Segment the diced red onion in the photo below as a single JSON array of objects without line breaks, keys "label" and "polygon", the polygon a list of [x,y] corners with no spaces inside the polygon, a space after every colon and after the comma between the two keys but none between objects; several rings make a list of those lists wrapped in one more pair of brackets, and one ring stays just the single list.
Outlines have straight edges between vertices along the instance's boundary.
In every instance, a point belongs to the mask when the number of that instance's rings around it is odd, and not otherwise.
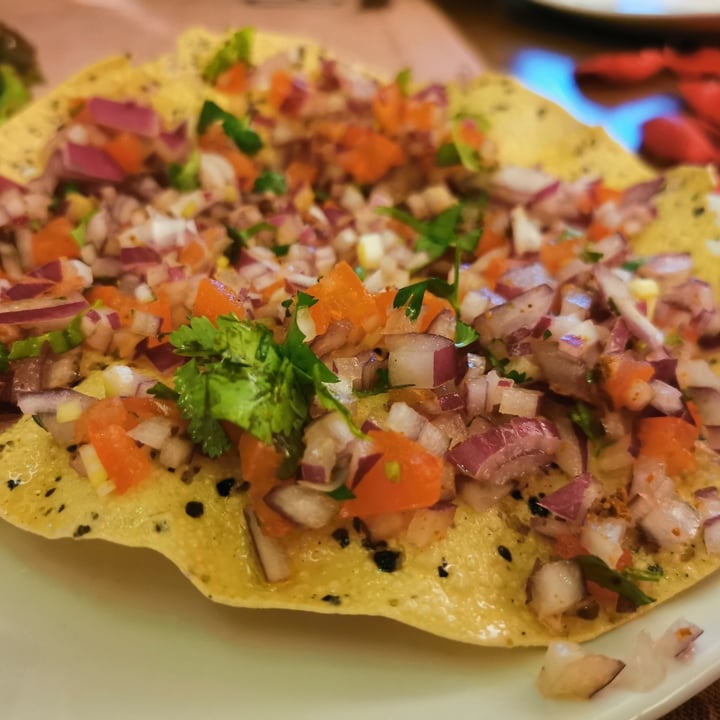
[{"label": "diced red onion", "polygon": [[553,699],[562,698],[588,699],[611,683],[621,672],[626,665],[621,661],[604,655],[587,653],[580,645],[568,642],[554,641],[549,644],[536,685],[544,697]]},{"label": "diced red onion", "polygon": [[660,192],[665,184],[665,179],[662,175],[655,178],[635,184],[624,190],[622,195],[619,200],[619,208],[626,208],[635,205],[647,205],[652,198]]},{"label": "diced red onion", "polygon": [[703,523],[703,535],[706,552],[714,554],[720,552],[720,515],[715,515]]},{"label": "diced red onion", "polygon": [[585,596],[585,587],[582,573],[579,566],[576,562],[568,560],[558,560],[542,564],[529,578],[531,600],[530,606],[540,619],[562,614],[575,607]]},{"label": "diced red onion", "polygon": [[312,529],[318,529],[328,524],[336,514],[339,506],[337,502],[326,494],[291,482],[274,487],[263,499],[274,510],[299,526]]},{"label": "diced red onion", "polygon": [[664,549],[676,548],[694,540],[700,530],[700,518],[698,512],[687,503],[677,498],[670,497],[656,503],[640,521],[642,528]]},{"label": "diced red onion", "polygon": [[84,409],[98,401],[94,398],[74,390],[61,388],[33,392],[28,392],[18,393],[16,401],[19,408],[26,415],[36,415],[46,413],[55,413],[60,405],[70,401],[78,401]]},{"label": "diced red onion", "polygon": [[54,283],[48,280],[39,279],[34,281],[20,282],[8,288],[5,294],[11,300],[22,300],[36,297],[52,287]]},{"label": "diced red onion", "polygon": [[68,141],[62,149],[62,158],[66,172],[70,177],[91,180],[101,180],[118,183],[124,179],[125,173],[113,158],[102,149],[87,145],[81,145]]},{"label": "diced red onion", "polygon": [[672,285],[679,284],[689,278],[692,272],[693,262],[692,256],[688,253],[664,253],[653,256],[639,268],[637,272],[640,276],[654,278]]},{"label": "diced red onion", "polygon": [[149,418],[141,422],[136,426],[128,431],[128,435],[138,442],[158,450],[161,448],[171,435],[173,427],[170,421],[166,418],[158,416]]},{"label": "diced red onion", "polygon": [[522,255],[528,253],[534,253],[539,251],[543,241],[543,237],[542,232],[538,225],[530,218],[522,207],[516,207],[511,212],[511,219],[513,246],[517,255]]},{"label": "diced red onion", "polygon": [[406,334],[386,336],[386,344],[389,350],[388,364],[389,380],[392,385],[412,385],[422,388],[434,388],[455,378],[455,347],[453,341],[443,336],[417,333],[406,333]]},{"label": "diced red onion", "polygon": [[409,544],[420,548],[425,547],[444,538],[454,519],[457,508],[454,504],[446,502],[440,502],[428,508],[419,509],[415,511],[408,525],[405,538]]},{"label": "diced red onion", "polygon": [[533,344],[533,357],[542,370],[543,375],[551,390],[559,394],[585,400],[591,400],[592,385],[588,382],[587,367],[583,360],[558,352],[558,343],[553,341],[540,341]]},{"label": "diced red onion", "polygon": [[692,651],[695,641],[704,633],[703,629],[693,623],[681,618],[672,624],[658,639],[656,643],[657,650],[660,655],[668,658],[683,659],[688,659]]},{"label": "diced red onion", "polygon": [[140,310],[135,310],[132,317],[132,321],[130,329],[134,332],[145,337],[156,337],[160,331],[162,320],[159,316]]},{"label": "diced red onion", "polygon": [[158,457],[158,462],[165,467],[176,469],[182,467],[190,461],[193,453],[193,447],[192,442],[188,439],[179,435],[168,437],[161,447]]},{"label": "diced red onion", "polygon": [[31,299],[5,303],[0,309],[0,324],[31,326],[37,329],[51,329],[48,325],[56,325],[58,321],[64,321],[75,316],[88,307],[86,299],[69,299],[65,300],[51,299]]},{"label": "diced red onion", "polygon": [[499,306],[491,308],[475,320],[474,326],[480,336],[481,341],[486,345],[490,344],[492,340],[505,338],[522,329],[529,335],[544,316],[549,312],[553,302],[555,293],[549,285],[540,285],[517,296],[513,299]]},{"label": "diced red onion", "polygon": [[256,514],[252,508],[246,507],[243,511],[251,540],[266,580],[271,583],[281,582],[290,578],[290,569],[287,554],[278,540],[264,534]]},{"label": "diced red onion", "polygon": [[508,483],[501,485],[495,484],[479,483],[469,479],[460,483],[459,494],[462,499],[476,512],[481,513],[497,505],[499,501],[510,493],[513,488],[512,484]]},{"label": "diced red onion", "polygon": [[417,440],[423,428],[428,422],[426,418],[404,402],[394,402],[391,407],[387,417],[387,425],[388,429],[401,433],[412,440]]},{"label": "diced red onion", "polygon": [[661,347],[664,341],[664,335],[648,318],[639,311],[636,302],[625,283],[609,269],[602,265],[596,265],[594,269],[595,277],[605,298],[608,302],[612,301],[620,314],[626,321],[630,330],[635,336],[644,341],[652,348]]},{"label": "diced red onion", "polygon": [[150,265],[156,264],[161,262],[161,257],[157,251],[150,247],[144,246],[137,246],[133,247],[123,247],[120,251],[120,260],[124,270],[136,268],[137,266]]},{"label": "diced red onion", "polygon": [[449,451],[447,458],[453,464],[464,474],[479,480],[501,483],[509,479],[506,473],[508,466],[512,469],[511,463],[527,456],[534,462],[536,454],[553,455],[560,445],[560,438],[554,424],[543,418],[513,418],[509,422],[491,429],[484,433],[473,435]]},{"label": "diced red onion", "polygon": [[38,267],[29,272],[29,275],[34,277],[46,279],[52,282],[60,282],[63,277],[63,272],[61,260],[55,260]]},{"label": "diced red onion", "polygon": [[491,179],[490,191],[493,198],[498,199],[513,205],[522,205],[538,199],[539,194],[549,189],[557,190],[557,180],[541,170],[530,168],[508,165],[504,165],[495,172]]},{"label": "diced red onion", "polygon": [[175,368],[184,363],[187,359],[175,354],[173,346],[169,343],[161,343],[153,347],[148,347],[145,351],[145,355],[150,361],[161,373],[165,373]]},{"label": "diced red onion", "polygon": [[501,414],[529,417],[534,417],[537,415],[540,402],[543,396],[541,391],[511,386],[503,389],[498,409]]},{"label": "diced red onion", "polygon": [[154,137],[159,134],[161,125],[159,116],[152,108],[139,105],[134,102],[120,102],[98,97],[92,97],[87,102],[87,108],[94,119],[99,125],[120,131],[124,131],[147,137]]},{"label": "diced red onion", "polygon": [[580,538],[582,545],[590,554],[598,556],[610,567],[616,567],[618,561],[624,552],[623,541],[629,524],[622,518],[587,518],[582,527]]},{"label": "diced red onion", "polygon": [[578,523],[582,521],[588,509],[596,499],[602,495],[602,489],[591,473],[584,472],[565,485],[540,499],[537,503],[557,516],[573,523]]},{"label": "diced red onion", "polygon": [[[684,407],[682,398],[682,394],[680,390],[666,383],[656,379],[652,379],[649,384],[652,391],[652,399],[650,403],[654,408],[666,415],[675,415],[681,413]],[[720,412],[718,416],[720,419]]]}]

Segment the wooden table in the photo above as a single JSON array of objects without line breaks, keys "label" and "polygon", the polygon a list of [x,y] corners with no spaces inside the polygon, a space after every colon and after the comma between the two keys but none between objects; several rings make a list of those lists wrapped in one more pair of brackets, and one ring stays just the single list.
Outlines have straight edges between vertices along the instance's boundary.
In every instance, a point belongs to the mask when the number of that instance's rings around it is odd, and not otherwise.
[{"label": "wooden table", "polygon": [[[353,0],[296,0],[251,3],[240,0],[207,0],[203,3],[165,0],[0,0],[0,19],[20,29],[37,46],[49,88],[72,73],[109,54],[129,52],[140,62],[172,49],[175,36],[187,26],[201,24],[218,31],[231,26],[254,25],[270,30],[310,37],[370,66],[392,70],[412,65],[417,80],[450,80],[460,75],[477,73],[487,66],[515,74],[537,90],[562,103],[582,120],[605,125],[630,147],[637,144],[637,126],[652,110],[673,105],[663,94],[670,88],[664,79],[643,88],[644,98],[656,98],[628,120],[627,103],[637,101],[637,90],[595,90],[584,98],[568,82],[574,60],[611,49],[639,47],[650,40],[677,41],[663,26],[644,33],[641,28],[600,27],[571,20],[530,6],[525,0],[447,0],[435,6],[424,0],[395,0],[378,9],[363,9]],[[670,718],[714,717],[711,695],[705,693],[671,714]],[[542,77],[532,70],[542,63]]]}]

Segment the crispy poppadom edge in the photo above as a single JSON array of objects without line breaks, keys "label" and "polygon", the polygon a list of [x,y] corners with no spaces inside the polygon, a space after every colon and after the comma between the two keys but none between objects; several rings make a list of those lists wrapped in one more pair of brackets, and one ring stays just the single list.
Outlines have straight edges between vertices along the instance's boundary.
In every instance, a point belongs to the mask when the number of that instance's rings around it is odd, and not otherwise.
[{"label": "crispy poppadom edge", "polygon": [[[461,505],[447,538],[425,550],[396,546],[402,567],[394,573],[380,572],[357,532],[347,526],[351,542],[345,549],[325,531],[305,532],[287,540],[293,577],[283,584],[269,585],[263,580],[241,517],[246,495],[236,492],[224,498],[215,485],[226,477],[240,480],[237,458],[198,462],[199,471],[188,484],[175,474],[157,469],[153,477],[126,494],[101,497],[68,464],[68,453],[28,416],[0,436],[0,468],[7,481],[0,484],[0,515],[11,524],[47,538],[101,539],[133,547],[146,547],[164,554],[209,598],[229,605],[385,616],[450,639],[490,646],[545,645],[554,637],[525,605],[525,582],[537,558],[548,557],[547,543],[517,530],[529,519],[526,503],[509,500],[481,516]],[[70,100],[95,94],[152,103],[171,125],[194,116],[208,96],[228,106],[228,102],[201,82],[199,70],[218,46],[218,36],[197,29],[182,36],[176,53],[135,69],[123,58],[110,60],[88,69],[2,127],[0,173],[22,180],[41,172],[44,147],[67,117]],[[500,163],[543,167],[564,179],[599,174],[609,186],[621,187],[653,177],[650,168],[615,144],[602,129],[584,127],[559,108],[502,76],[487,74],[466,85],[449,87],[454,110],[482,114],[491,122],[490,135],[498,142]],[[684,168],[668,173],[667,188],[659,199],[659,219],[637,240],[642,252],[655,252],[666,246],[698,254],[702,242],[718,235],[716,220],[705,206],[705,196],[714,187],[710,173],[700,168]],[[646,591],[660,603],[699,581],[720,566],[720,556],[709,556],[699,544],[675,553],[662,553],[647,560],[662,564],[666,576]],[[637,615],[601,616],[592,621],[574,620],[565,630],[571,640],[588,640]],[[680,483],[687,498],[695,488],[718,483],[719,469],[715,455],[700,451],[702,471]],[[297,44],[299,40],[257,33],[258,61]],[[534,479],[526,495],[549,491],[564,479],[553,476]],[[192,518],[186,511],[187,502],[202,502],[203,514]],[[305,63],[313,64],[321,50],[306,43]],[[86,393],[100,395],[98,378],[90,378],[84,386]],[[499,544],[511,551],[511,563],[497,553]]]}]

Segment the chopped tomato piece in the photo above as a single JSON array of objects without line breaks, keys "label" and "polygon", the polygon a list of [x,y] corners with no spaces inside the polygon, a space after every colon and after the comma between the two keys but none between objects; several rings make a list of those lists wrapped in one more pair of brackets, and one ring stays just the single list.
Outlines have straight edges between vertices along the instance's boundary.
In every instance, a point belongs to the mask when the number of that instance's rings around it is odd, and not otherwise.
[{"label": "chopped tomato piece", "polygon": [[640,419],[638,426],[638,435],[640,442],[639,456],[644,457],[653,457],[664,462],[668,473],[672,475],[685,471],[692,471],[696,469],[697,463],[694,452],[694,447],[699,435],[699,429],[695,426],[680,418],[674,417],[650,417]]},{"label": "chopped tomato piece", "polygon": [[263,532],[274,537],[281,537],[291,531],[294,526],[291,522],[274,511],[265,503],[264,498],[271,489],[278,483],[277,472],[283,460],[282,456],[274,447],[264,444],[246,431],[240,437],[238,445],[243,479],[251,484],[248,493],[261,524]]},{"label": "chopped tomato piece", "polygon": [[509,264],[508,258],[504,257],[496,257],[491,260],[485,269],[483,274],[489,288],[494,289],[500,277],[508,270]]},{"label": "chopped tomato piece", "polygon": [[616,566],[616,570],[623,570],[633,565],[633,558],[632,553],[629,549],[625,548],[620,556],[617,561]]},{"label": "chopped tomato piece", "polygon": [[289,164],[285,172],[288,181],[289,189],[294,190],[304,185],[311,186],[317,176],[318,168],[312,164],[296,160]]},{"label": "chopped tomato piece", "polygon": [[482,234],[475,249],[475,256],[479,257],[494,249],[504,247],[508,244],[508,239],[501,233],[493,229],[490,222],[492,216],[488,216],[485,221]]},{"label": "chopped tomato piece", "polygon": [[244,62],[239,61],[233,65],[218,76],[215,85],[216,89],[229,94],[238,94],[244,92],[247,87],[247,68]]},{"label": "chopped tomato piece", "polygon": [[609,589],[603,587],[592,581],[587,580],[586,583],[587,588],[591,596],[604,608],[615,611],[619,597],[618,593]]},{"label": "chopped tomato piece", "polygon": [[272,107],[279,111],[292,89],[292,77],[286,71],[278,70],[271,76],[271,82],[268,96],[268,100]]},{"label": "chopped tomato piece", "polygon": [[179,262],[193,270],[197,270],[202,263],[207,259],[207,247],[205,243],[197,241],[193,241],[184,246],[178,257]]},{"label": "chopped tomato piece", "polygon": [[219,316],[233,313],[240,319],[245,318],[245,309],[233,291],[219,281],[206,277],[199,282],[197,295],[193,307],[193,316],[206,317],[215,323]]},{"label": "chopped tomato piece", "polygon": [[616,201],[621,197],[622,193],[621,191],[608,187],[601,183],[591,188],[591,196],[594,203],[598,207],[608,202]]},{"label": "chopped tomato piece", "polygon": [[220,153],[232,166],[238,181],[241,190],[247,191],[251,190],[258,176],[258,170],[252,159],[240,151],[233,148],[223,148]]},{"label": "chopped tomato piece", "polygon": [[442,460],[426,451],[422,446],[410,440],[402,434],[390,431],[373,430],[369,432],[375,450],[382,455],[353,489],[355,498],[344,503],[340,512],[341,517],[367,517],[385,513],[430,507],[440,500],[443,466]]},{"label": "chopped tomato piece", "polygon": [[540,249],[540,260],[550,274],[556,274],[568,263],[577,257],[580,243],[579,239],[574,239],[552,244],[544,243]]},{"label": "chopped tomato piece", "polygon": [[618,362],[614,362],[608,365],[609,374],[605,378],[604,383],[605,389],[611,398],[616,409],[624,407],[632,409],[633,401],[633,388],[636,383],[647,383],[654,376],[654,369],[650,363],[643,361],[638,361],[624,357]]},{"label": "chopped tomato piece", "polygon": [[65,217],[59,217],[52,220],[32,237],[32,253],[33,261],[37,266],[42,265],[63,257],[68,258],[80,258],[80,247],[70,234],[74,229],[73,224]]},{"label": "chopped tomato piece", "polygon": [[137,135],[127,132],[120,132],[104,146],[105,151],[115,160],[126,173],[131,174],[137,174],[144,170],[144,162],[147,154],[145,146],[143,142]]},{"label": "chopped tomato piece", "polygon": [[587,229],[586,233],[588,238],[593,241],[600,241],[607,237],[613,233],[611,229],[598,220],[594,220]]},{"label": "chopped tomato piece", "polygon": [[374,98],[372,103],[374,116],[382,130],[390,134],[396,134],[401,128],[404,121],[405,107],[405,98],[400,88],[397,83],[393,83],[379,89]]},{"label": "chopped tomato piece", "polygon": [[147,478],[152,473],[152,464],[145,450],[140,448],[121,425],[111,424],[102,426],[92,425],[89,429],[89,439],[109,477],[120,494],[124,493],[133,486]]},{"label": "chopped tomato piece", "polygon": [[131,419],[121,397],[114,397],[100,400],[86,409],[80,417],[75,421],[74,434],[76,443],[83,443],[88,442],[91,428],[96,429],[111,425],[116,425],[124,429],[130,429],[135,425],[131,423],[137,424],[137,420]]},{"label": "chopped tomato piece", "polygon": [[556,537],[554,545],[554,552],[559,558],[568,560],[576,557],[579,555],[584,555],[588,554],[587,550],[582,544],[579,533],[563,533]]},{"label": "chopped tomato piece", "polygon": [[341,261],[316,284],[307,289],[307,293],[319,300],[309,310],[315,325],[316,330],[319,335],[326,333],[331,322],[346,319],[350,320],[359,329],[370,321],[376,321],[378,326],[382,321],[376,302],[347,262]]},{"label": "chopped tomato piece", "polygon": [[346,149],[338,155],[338,164],[358,182],[364,184],[376,182],[389,172],[392,168],[403,164],[405,160],[405,154],[400,145],[386,137],[367,128],[355,127],[349,127],[344,135],[343,144]]}]

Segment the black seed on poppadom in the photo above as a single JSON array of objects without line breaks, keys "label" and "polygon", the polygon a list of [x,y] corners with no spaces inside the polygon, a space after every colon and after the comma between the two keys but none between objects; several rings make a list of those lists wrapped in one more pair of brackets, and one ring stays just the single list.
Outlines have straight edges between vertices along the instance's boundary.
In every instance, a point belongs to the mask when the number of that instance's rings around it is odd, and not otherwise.
[{"label": "black seed on poppadom", "polygon": [[506,546],[502,545],[498,545],[497,550],[499,555],[508,562],[512,562],[512,555],[510,550]]},{"label": "black seed on poppadom", "polygon": [[531,496],[528,501],[528,505],[531,513],[539,517],[546,517],[550,515],[550,512],[545,508],[538,504],[538,496]]},{"label": "black seed on poppadom", "polygon": [[235,478],[229,477],[221,480],[216,483],[216,489],[218,494],[222,497],[228,497],[236,483]]},{"label": "black seed on poppadom", "polygon": [[91,531],[91,527],[88,525],[79,525],[76,529],[73,534],[73,538],[78,538],[83,536],[87,534]]},{"label": "black seed on poppadom", "polygon": [[387,549],[377,550],[373,555],[373,560],[378,568],[381,572],[392,573],[401,567],[402,563],[402,554],[398,551]]},{"label": "black seed on poppadom", "polygon": [[185,511],[187,515],[193,518],[198,518],[202,516],[204,512],[204,506],[202,502],[196,501],[189,501],[185,507]]},{"label": "black seed on poppadom", "polygon": [[55,487],[51,487],[45,492],[45,496],[46,498],[52,496],[54,493],[56,489]]},{"label": "black seed on poppadom", "polygon": [[346,528],[337,528],[332,534],[333,539],[336,540],[341,548],[345,548],[349,546],[350,542],[349,534]]},{"label": "black seed on poppadom", "polygon": [[449,576],[449,573],[447,569],[448,565],[447,561],[443,557],[442,564],[437,567],[438,576],[441,578],[445,578]]},{"label": "black seed on poppadom", "polygon": [[335,606],[339,606],[341,603],[341,599],[338,595],[327,594],[320,599],[325,602],[326,602]]},{"label": "black seed on poppadom", "polygon": [[7,486],[9,490],[13,490],[21,484],[19,479],[15,478],[12,478],[7,481]]},{"label": "black seed on poppadom", "polygon": [[58,507],[58,508],[57,512],[60,513],[64,511],[65,507],[66,507],[64,503]]}]

